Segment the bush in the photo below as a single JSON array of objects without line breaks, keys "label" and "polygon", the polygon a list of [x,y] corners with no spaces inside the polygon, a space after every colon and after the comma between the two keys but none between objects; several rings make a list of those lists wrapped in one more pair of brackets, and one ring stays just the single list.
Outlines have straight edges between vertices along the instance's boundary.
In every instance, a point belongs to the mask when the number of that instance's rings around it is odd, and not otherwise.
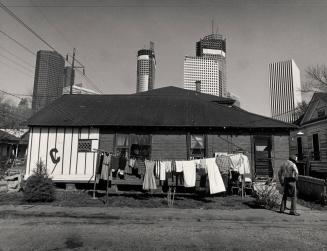
[{"label": "bush", "polygon": [[51,178],[48,177],[46,168],[43,163],[42,161],[41,161],[37,163],[36,171],[35,169],[34,174],[29,177],[26,181],[23,193],[24,195],[24,200],[28,202],[50,202],[54,200],[55,198],[55,187],[53,182]]},{"label": "bush", "polygon": [[258,186],[254,194],[255,200],[257,205],[264,208],[269,209],[277,208],[279,206],[278,202],[279,198],[280,197],[279,192],[273,184],[272,185],[270,181],[265,184],[261,186]]}]

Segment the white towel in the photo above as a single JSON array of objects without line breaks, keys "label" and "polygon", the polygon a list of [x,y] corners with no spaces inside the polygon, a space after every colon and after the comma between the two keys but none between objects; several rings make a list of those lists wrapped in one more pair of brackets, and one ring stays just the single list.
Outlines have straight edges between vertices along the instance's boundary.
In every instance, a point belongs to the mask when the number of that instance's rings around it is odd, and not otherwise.
[{"label": "white towel", "polygon": [[184,185],[186,187],[194,187],[196,182],[196,162],[193,160],[189,160],[191,161],[183,161],[183,167]]},{"label": "white towel", "polygon": [[163,181],[166,179],[166,163],[164,161],[160,161],[159,166],[159,178],[162,182]]},{"label": "white towel", "polygon": [[175,161],[176,165],[176,172],[183,172],[183,161]]},{"label": "white towel", "polygon": [[206,166],[208,174],[209,184],[210,190],[210,194],[213,194],[222,192],[226,191],[220,172],[215,160],[215,158],[209,158],[207,159],[206,160]]}]

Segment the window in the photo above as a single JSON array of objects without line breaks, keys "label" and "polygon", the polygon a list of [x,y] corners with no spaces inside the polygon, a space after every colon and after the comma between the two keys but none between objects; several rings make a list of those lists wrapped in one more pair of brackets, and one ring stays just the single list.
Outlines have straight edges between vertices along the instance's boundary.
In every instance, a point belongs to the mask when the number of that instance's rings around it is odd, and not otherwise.
[{"label": "window", "polygon": [[90,152],[92,151],[91,147],[92,149],[92,140],[86,139],[79,139],[78,144],[78,152]]},{"label": "window", "polygon": [[326,117],[325,116],[325,109],[323,108],[319,108],[317,111],[318,118]]},{"label": "window", "polygon": [[203,135],[190,135],[190,157],[193,158],[197,159],[198,158],[204,158],[205,156],[205,136]]}]

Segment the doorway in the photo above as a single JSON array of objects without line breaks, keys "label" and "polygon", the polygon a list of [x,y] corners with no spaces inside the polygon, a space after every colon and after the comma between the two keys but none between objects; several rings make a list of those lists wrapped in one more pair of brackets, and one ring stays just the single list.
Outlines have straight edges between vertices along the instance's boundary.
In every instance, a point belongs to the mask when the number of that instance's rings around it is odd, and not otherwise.
[{"label": "doorway", "polygon": [[272,177],[273,175],[273,171],[271,158],[272,144],[272,138],[269,136],[254,136],[254,148],[255,170],[255,177],[258,178],[265,178]]},{"label": "doorway", "polygon": [[320,153],[319,138],[318,133],[314,134],[313,135],[313,159],[316,160],[320,160]]}]

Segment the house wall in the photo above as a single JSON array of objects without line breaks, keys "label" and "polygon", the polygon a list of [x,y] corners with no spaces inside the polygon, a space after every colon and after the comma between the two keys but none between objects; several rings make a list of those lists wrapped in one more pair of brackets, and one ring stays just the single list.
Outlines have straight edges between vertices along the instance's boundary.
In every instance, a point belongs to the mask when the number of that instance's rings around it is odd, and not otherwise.
[{"label": "house wall", "polygon": [[159,134],[157,135],[152,135],[151,158],[154,159],[170,159],[179,160],[179,159],[183,160],[187,159],[187,147],[186,134],[184,135],[169,135]]},{"label": "house wall", "polygon": [[[76,182],[83,181],[88,181],[93,177],[94,169],[96,165],[96,152],[78,152],[78,143],[79,139],[88,139],[92,140],[91,150],[99,147],[99,130],[95,128],[52,127],[32,127],[30,131],[27,158],[26,174],[25,179],[32,175],[38,161],[43,161],[47,169],[48,173],[53,179],[55,182],[66,181],[72,181]],[[56,164],[51,160],[50,150],[56,148],[58,152],[54,154],[55,159],[60,157],[60,161]]]},{"label": "house wall", "polygon": [[[303,152],[304,157],[308,158],[312,161],[311,154],[313,151],[313,134],[318,134],[320,150],[320,153],[321,161],[327,161],[327,120],[325,120],[306,125],[304,126],[298,130],[291,132],[290,151],[291,154],[296,154],[298,153],[297,144],[297,138],[300,137],[302,138],[302,142]],[[300,130],[303,134],[304,135],[297,135],[297,134]]]}]

